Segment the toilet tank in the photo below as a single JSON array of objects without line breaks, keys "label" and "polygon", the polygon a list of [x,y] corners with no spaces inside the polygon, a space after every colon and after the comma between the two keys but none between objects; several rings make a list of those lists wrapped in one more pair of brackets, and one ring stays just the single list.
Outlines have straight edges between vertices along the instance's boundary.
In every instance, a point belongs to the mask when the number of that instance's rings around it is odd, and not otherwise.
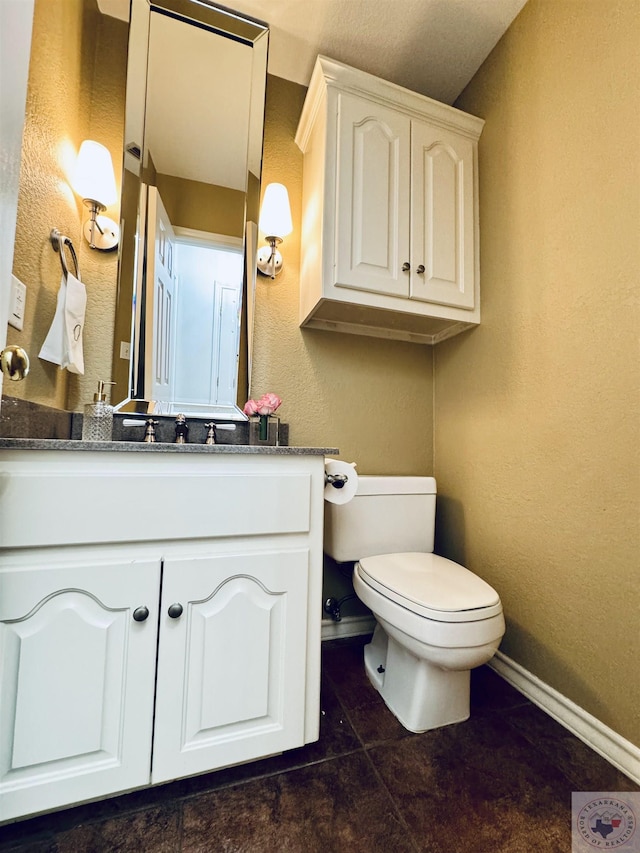
[{"label": "toilet tank", "polygon": [[359,476],[357,492],[351,501],[343,504],[325,503],[324,524],[324,552],[339,562],[357,561],[362,558],[379,554],[414,551],[432,552],[434,546],[436,483],[433,477],[393,476],[365,476]]}]

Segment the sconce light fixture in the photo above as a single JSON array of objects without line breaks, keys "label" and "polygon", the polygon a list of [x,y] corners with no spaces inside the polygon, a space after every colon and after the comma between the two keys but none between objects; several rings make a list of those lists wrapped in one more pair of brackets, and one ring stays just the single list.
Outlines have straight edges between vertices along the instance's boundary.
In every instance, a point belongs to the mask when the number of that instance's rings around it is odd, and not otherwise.
[{"label": "sconce light fixture", "polygon": [[119,240],[119,226],[112,219],[100,215],[107,207],[117,201],[117,193],[114,170],[110,152],[102,145],[92,140],[85,140],[80,147],[72,183],[77,194],[83,198],[83,202],[90,210],[90,217],[85,223],[83,232],[91,248],[107,251],[117,248]]},{"label": "sconce light fixture", "polygon": [[279,183],[271,183],[266,188],[260,213],[259,228],[263,233],[268,244],[260,249],[257,254],[257,268],[260,273],[273,279],[281,272],[283,264],[282,254],[276,248],[293,229],[288,195],[286,187]]}]

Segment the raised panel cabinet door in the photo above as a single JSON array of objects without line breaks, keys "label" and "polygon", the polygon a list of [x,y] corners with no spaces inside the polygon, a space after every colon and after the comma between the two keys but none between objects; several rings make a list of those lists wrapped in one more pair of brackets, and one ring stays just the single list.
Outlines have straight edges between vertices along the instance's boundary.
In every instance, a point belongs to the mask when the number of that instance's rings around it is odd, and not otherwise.
[{"label": "raised panel cabinet door", "polygon": [[412,167],[411,250],[410,298],[461,308],[473,309],[475,300],[474,163],[474,146],[471,140],[449,131],[416,120],[412,121]]},{"label": "raised panel cabinet door", "polygon": [[343,93],[339,96],[338,128],[337,213],[335,228],[336,250],[335,286],[407,297],[409,290],[409,274],[402,266],[409,261],[409,219],[410,121],[408,117],[368,100]]},{"label": "raised panel cabinet door", "polygon": [[309,552],[303,549],[281,552],[273,551],[168,559],[164,566],[158,661],[158,674],[152,779],[154,783],[205,771],[280,752],[304,744],[307,599]]},{"label": "raised panel cabinet door", "polygon": [[160,562],[75,560],[73,564],[47,566],[47,556],[34,557],[33,567],[0,565],[0,821],[149,784],[160,569]]}]

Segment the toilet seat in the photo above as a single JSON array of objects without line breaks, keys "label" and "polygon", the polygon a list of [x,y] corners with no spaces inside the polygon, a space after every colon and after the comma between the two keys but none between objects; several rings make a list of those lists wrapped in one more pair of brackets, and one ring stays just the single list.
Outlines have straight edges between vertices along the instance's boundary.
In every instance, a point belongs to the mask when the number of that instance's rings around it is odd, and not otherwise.
[{"label": "toilet seat", "polygon": [[432,553],[403,552],[362,558],[358,563],[360,579],[382,595],[414,613],[425,618],[442,622],[469,622],[487,619],[502,613],[502,606],[498,595],[489,584],[459,564]]}]

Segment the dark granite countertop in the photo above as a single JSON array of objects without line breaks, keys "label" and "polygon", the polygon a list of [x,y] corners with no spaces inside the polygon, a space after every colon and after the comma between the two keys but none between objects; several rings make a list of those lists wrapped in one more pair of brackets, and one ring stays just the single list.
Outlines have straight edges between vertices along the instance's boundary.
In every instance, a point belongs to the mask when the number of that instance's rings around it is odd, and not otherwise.
[{"label": "dark granite countertop", "polygon": [[141,441],[113,441],[105,442],[55,439],[15,438],[0,438],[0,450],[60,450],[65,451],[148,452],[218,454],[279,455],[311,455],[336,456],[340,452],[335,448],[222,444],[210,445],[190,443],[180,444],[160,442],[148,443]]}]

